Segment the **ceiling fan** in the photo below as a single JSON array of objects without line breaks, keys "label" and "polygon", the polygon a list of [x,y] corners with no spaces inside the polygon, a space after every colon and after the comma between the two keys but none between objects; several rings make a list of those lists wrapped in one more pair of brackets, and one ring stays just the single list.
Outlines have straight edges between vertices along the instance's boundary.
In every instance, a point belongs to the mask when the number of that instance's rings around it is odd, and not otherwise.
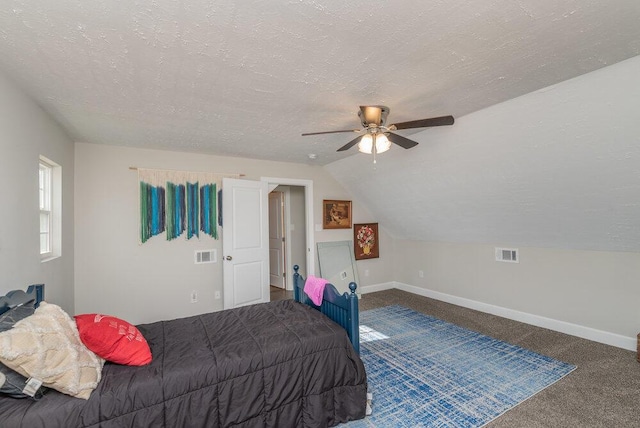
[{"label": "ceiling fan", "polygon": [[365,135],[357,137],[337,150],[338,151],[345,151],[358,144],[359,151],[370,154],[374,153],[374,162],[375,164],[375,153],[381,153],[388,150],[392,143],[396,144],[405,149],[409,149],[419,144],[418,143],[400,135],[393,133],[392,131],[416,128],[430,127],[451,125],[455,122],[453,116],[444,116],[397,123],[386,126],[387,119],[390,109],[385,106],[374,105],[376,106],[360,106],[358,113],[363,129],[330,131],[307,133],[303,133],[302,136],[336,133],[354,132]]}]

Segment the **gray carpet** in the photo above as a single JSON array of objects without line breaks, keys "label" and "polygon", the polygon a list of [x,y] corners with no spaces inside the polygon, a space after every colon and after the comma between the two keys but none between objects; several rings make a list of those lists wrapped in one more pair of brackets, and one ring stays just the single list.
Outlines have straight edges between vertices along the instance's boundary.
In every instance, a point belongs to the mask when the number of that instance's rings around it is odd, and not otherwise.
[{"label": "gray carpet", "polygon": [[395,304],[404,306],[478,332],[578,366],[575,371],[487,425],[487,427],[551,427],[555,428],[598,427],[640,427],[640,364],[636,359],[636,353],[498,317],[394,289],[364,295],[360,302],[360,309],[365,310]]}]

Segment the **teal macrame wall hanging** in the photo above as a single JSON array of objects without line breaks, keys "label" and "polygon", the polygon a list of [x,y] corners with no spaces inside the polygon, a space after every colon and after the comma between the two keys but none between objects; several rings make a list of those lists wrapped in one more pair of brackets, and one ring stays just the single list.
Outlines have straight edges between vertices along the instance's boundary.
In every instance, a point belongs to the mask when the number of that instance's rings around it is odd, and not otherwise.
[{"label": "teal macrame wall hanging", "polygon": [[172,240],[184,235],[186,239],[199,238],[201,232],[218,240],[218,201],[217,192],[220,188],[222,178],[231,174],[202,173],[148,169],[138,169],[140,221],[140,243],[144,243],[152,237],[165,233],[167,240]]}]

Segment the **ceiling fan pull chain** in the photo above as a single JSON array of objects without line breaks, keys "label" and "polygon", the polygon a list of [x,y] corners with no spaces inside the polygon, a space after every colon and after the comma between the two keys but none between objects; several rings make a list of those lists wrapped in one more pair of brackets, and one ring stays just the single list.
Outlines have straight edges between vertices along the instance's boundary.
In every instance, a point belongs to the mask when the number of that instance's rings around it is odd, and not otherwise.
[{"label": "ceiling fan pull chain", "polygon": [[377,143],[376,139],[377,135],[375,132],[373,135],[372,133],[372,145],[373,163],[376,164],[377,162],[376,158],[377,150]]}]

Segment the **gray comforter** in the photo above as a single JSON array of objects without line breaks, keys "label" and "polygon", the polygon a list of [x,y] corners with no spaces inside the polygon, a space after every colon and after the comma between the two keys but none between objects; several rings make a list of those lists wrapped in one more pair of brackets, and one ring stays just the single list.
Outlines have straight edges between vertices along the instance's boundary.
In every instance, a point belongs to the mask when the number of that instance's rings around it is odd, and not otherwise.
[{"label": "gray comforter", "polygon": [[0,397],[0,426],[5,427],[243,427],[324,427],[364,417],[366,397],[366,376],[362,362],[353,349],[344,330],[314,309],[290,300],[286,300],[197,316],[138,326],[151,347],[154,359],[149,366],[135,367],[106,364],[103,370],[103,378],[88,401],[73,398],[50,389],[40,401]]}]

